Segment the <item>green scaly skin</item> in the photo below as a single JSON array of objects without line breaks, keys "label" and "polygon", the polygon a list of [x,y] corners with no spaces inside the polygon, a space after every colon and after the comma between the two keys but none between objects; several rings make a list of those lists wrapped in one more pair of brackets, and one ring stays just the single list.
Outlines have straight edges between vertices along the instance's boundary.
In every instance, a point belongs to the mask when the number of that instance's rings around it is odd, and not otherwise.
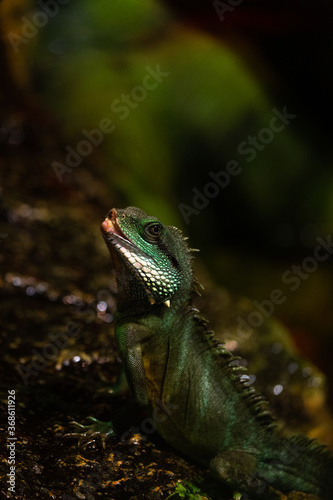
[{"label": "green scaly skin", "polygon": [[143,406],[154,421],[158,432],[173,447],[199,464],[209,467],[215,478],[254,499],[281,499],[281,492],[302,491],[329,500],[333,499],[333,456],[326,448],[304,437],[284,438],[278,434],[264,400],[248,384],[242,368],[233,363],[236,359],[223,346],[215,341],[206,326],[206,322],[191,305],[196,283],[192,269],[192,253],[178,228],[163,225],[157,218],[148,216],[138,208],[130,207],[126,209],[112,209],[102,225],[102,233],[114,263],[118,286],[118,312],[116,318],[116,340],[123,363],[128,383],[136,401]]}]

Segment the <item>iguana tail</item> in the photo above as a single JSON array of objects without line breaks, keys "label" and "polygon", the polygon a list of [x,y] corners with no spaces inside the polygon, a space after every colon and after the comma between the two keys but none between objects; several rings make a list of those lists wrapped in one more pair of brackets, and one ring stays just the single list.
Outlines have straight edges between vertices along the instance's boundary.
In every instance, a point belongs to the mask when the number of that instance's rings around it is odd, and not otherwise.
[{"label": "iguana tail", "polygon": [[263,465],[266,469],[265,479],[270,485],[279,490],[285,492],[294,490],[316,495],[325,500],[333,500],[333,455],[324,445],[320,445],[317,440],[311,440],[302,436],[296,436],[288,439],[282,439],[274,454],[274,458],[270,457],[265,460]]}]

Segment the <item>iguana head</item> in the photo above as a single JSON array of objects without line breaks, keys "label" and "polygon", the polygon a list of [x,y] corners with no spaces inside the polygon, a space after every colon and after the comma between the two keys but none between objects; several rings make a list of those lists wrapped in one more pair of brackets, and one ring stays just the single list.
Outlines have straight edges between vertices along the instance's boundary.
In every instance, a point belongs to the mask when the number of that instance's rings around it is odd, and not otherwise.
[{"label": "iguana head", "polygon": [[149,216],[141,210],[135,207],[129,207],[125,209],[113,209],[109,212],[101,226],[102,233],[113,260],[116,271],[119,297],[122,309],[127,308],[135,302],[141,305],[151,305],[163,303],[170,308],[173,297],[185,290],[186,286],[189,290],[192,279],[191,257],[189,249],[180,231],[174,227],[166,226],[156,217]]}]

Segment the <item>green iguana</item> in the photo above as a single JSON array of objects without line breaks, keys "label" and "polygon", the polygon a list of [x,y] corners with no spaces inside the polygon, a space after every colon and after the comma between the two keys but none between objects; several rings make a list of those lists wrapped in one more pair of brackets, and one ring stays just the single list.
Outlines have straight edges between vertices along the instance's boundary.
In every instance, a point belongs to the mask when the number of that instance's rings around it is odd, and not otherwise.
[{"label": "green iguana", "polygon": [[[193,275],[191,251],[178,228],[163,225],[159,220],[134,207],[123,209],[112,209],[102,224],[101,230],[115,266],[118,286],[118,310],[115,320],[116,340],[128,383],[136,401],[143,406],[152,418],[160,435],[177,450],[199,464],[209,467],[215,478],[254,499],[281,499],[281,492],[300,491],[318,496],[327,500],[333,500],[333,455],[321,444],[303,437],[285,438],[279,435],[263,398],[250,387],[241,367],[234,363],[236,358],[214,339],[199,311],[193,307],[192,300],[196,287],[196,281]],[[93,435],[99,428],[96,422],[88,428],[87,435]],[[112,435],[114,431],[103,423],[105,434]]]}]

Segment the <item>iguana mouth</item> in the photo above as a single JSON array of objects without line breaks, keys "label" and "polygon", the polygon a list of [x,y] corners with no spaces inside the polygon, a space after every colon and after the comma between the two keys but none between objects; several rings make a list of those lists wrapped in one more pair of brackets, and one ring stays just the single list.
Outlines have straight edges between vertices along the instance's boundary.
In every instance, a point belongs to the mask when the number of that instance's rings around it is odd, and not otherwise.
[{"label": "iguana mouth", "polygon": [[113,241],[113,236],[120,238],[128,243],[133,244],[130,239],[126,236],[119,226],[118,221],[117,212],[114,207],[107,215],[101,225],[101,230],[103,235],[105,239]]},{"label": "iguana mouth", "polygon": [[101,225],[101,231],[109,249],[113,249],[132,265],[135,269],[142,268],[146,265],[147,255],[136,246],[125,234],[120,227],[118,221],[117,213],[116,209],[112,209],[108,214]]}]

